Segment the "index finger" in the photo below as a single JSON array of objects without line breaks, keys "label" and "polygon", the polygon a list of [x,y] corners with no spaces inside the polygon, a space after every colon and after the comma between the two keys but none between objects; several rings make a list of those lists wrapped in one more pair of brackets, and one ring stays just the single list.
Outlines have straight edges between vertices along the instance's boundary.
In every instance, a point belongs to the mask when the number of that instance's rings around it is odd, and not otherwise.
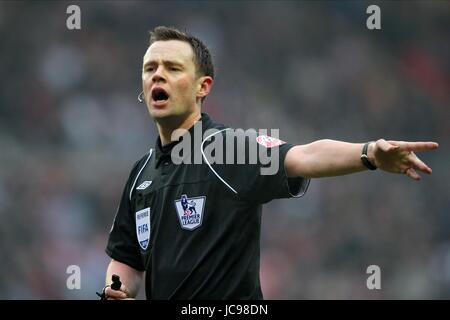
[{"label": "index finger", "polygon": [[435,142],[415,142],[395,141],[389,141],[389,143],[390,143],[397,146],[402,150],[407,151],[424,151],[437,149],[439,145]]}]

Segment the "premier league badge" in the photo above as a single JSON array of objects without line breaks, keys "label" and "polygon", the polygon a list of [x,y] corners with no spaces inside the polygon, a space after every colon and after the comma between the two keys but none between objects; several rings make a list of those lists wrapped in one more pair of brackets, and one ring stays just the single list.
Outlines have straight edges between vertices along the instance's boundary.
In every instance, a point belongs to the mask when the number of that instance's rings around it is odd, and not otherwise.
[{"label": "premier league badge", "polygon": [[180,222],[181,228],[189,230],[193,230],[200,226],[202,222],[204,205],[207,197],[202,196],[200,197],[188,198],[186,194],[181,196],[181,199],[175,201],[175,205],[178,216]]}]

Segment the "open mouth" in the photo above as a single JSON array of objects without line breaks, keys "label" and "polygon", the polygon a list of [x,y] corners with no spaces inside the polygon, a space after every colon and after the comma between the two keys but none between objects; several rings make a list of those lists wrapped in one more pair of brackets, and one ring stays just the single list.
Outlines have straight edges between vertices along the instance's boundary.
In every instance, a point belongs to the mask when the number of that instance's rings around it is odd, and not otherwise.
[{"label": "open mouth", "polygon": [[164,89],[160,88],[154,88],[152,91],[152,99],[154,103],[160,104],[165,102],[169,99],[169,95]]}]

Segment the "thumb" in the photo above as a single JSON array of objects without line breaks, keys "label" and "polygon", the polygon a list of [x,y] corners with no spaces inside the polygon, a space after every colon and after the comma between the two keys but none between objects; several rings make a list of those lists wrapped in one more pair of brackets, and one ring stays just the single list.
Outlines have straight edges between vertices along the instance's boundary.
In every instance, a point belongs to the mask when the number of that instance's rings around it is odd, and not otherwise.
[{"label": "thumb", "polygon": [[130,296],[130,294],[128,289],[123,283],[120,288],[120,291],[124,292],[127,296]]}]

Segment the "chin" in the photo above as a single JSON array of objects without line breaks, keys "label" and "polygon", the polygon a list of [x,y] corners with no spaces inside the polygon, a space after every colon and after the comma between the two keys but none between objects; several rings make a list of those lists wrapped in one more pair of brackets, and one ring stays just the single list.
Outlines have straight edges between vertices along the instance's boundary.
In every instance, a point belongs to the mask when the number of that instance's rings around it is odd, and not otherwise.
[{"label": "chin", "polygon": [[150,114],[154,121],[159,122],[157,123],[170,126],[177,125],[178,125],[180,121],[180,115],[172,112],[166,109],[162,110],[152,110]]},{"label": "chin", "polygon": [[151,108],[149,114],[150,112],[150,116],[156,120],[159,119],[169,118],[173,116],[173,115],[169,109],[165,108],[166,109],[161,109]]}]

